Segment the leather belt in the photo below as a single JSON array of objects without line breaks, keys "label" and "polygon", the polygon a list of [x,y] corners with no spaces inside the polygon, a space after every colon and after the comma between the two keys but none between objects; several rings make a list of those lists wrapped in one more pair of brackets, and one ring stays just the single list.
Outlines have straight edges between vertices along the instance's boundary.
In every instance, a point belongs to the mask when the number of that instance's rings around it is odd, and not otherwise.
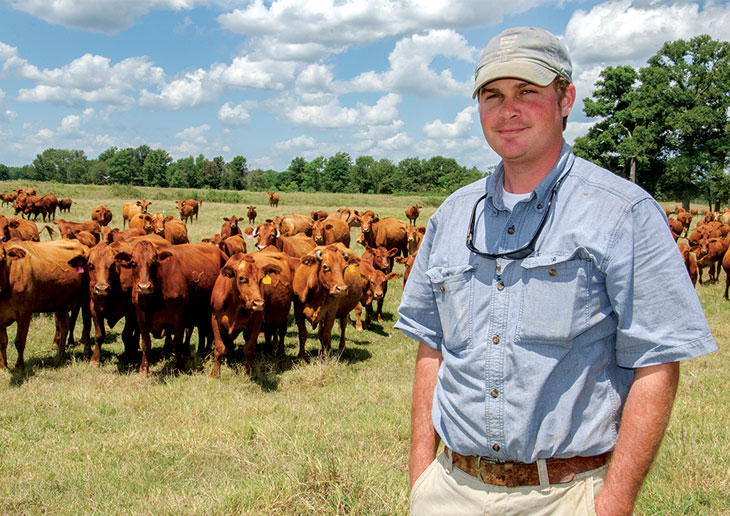
[{"label": "leather belt", "polygon": [[[447,458],[451,456],[452,464],[466,473],[479,479],[483,482],[491,485],[508,487],[529,486],[539,486],[540,482],[537,463],[507,462],[501,462],[487,457],[473,456],[465,456],[445,448]],[[606,464],[610,458],[612,452],[607,452],[600,455],[583,457],[579,456],[568,458],[554,458],[546,459],[547,472],[550,484],[558,484],[571,482],[577,474],[596,469]]]}]

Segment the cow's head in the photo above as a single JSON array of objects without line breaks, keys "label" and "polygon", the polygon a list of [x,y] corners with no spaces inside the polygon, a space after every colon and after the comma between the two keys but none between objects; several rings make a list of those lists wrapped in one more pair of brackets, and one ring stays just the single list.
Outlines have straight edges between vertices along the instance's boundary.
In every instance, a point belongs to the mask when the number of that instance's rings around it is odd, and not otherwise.
[{"label": "cow's head", "polygon": [[264,310],[264,300],[261,287],[261,282],[264,277],[264,273],[257,265],[254,259],[251,255],[246,255],[238,253],[231,259],[235,258],[233,266],[230,259],[221,270],[221,274],[226,277],[233,279],[233,287],[239,301],[244,309],[258,312]]},{"label": "cow's head", "polygon": [[343,273],[349,258],[349,253],[341,249],[334,245],[330,245],[325,247],[319,247],[313,251],[313,255],[318,263],[318,281],[322,288],[328,292],[331,296],[340,297],[347,294],[348,288],[344,280]]},{"label": "cow's head", "polygon": [[257,249],[261,250],[271,245],[276,245],[277,239],[281,237],[280,230],[272,223],[268,222],[258,226],[252,235],[257,241],[256,245]]},{"label": "cow's head", "polygon": [[140,206],[142,213],[147,213],[149,204],[152,204],[152,201],[140,200],[139,199],[136,203],[137,206]]}]

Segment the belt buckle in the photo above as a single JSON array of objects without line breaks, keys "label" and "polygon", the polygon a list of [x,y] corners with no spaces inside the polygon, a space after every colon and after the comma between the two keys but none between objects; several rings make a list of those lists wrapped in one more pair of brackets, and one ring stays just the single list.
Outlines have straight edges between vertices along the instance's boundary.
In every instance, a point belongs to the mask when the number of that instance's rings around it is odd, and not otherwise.
[{"label": "belt buckle", "polygon": [[478,474],[478,478],[484,483],[486,483],[482,475],[481,466],[482,461],[489,464],[498,464],[502,461],[488,457],[481,456],[477,455],[475,458],[476,467]]}]

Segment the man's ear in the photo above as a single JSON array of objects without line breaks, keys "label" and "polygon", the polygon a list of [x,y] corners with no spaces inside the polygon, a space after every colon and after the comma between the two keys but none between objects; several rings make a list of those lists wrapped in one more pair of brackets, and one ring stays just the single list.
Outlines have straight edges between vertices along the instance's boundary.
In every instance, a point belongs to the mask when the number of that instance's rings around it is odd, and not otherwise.
[{"label": "man's ear", "polygon": [[562,99],[560,105],[563,117],[568,116],[572,109],[576,99],[577,93],[574,85],[569,83],[565,90],[565,94]]}]

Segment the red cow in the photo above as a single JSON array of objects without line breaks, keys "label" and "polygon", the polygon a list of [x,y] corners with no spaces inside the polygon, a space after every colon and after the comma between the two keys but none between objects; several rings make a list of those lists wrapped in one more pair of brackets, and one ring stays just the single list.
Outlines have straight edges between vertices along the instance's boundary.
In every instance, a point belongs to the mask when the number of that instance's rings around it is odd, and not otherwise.
[{"label": "red cow", "polygon": [[350,227],[360,227],[361,223],[361,216],[359,212],[355,210],[348,208],[339,208],[336,212],[329,215],[329,218],[338,218],[346,221]]},{"label": "red cow", "polygon": [[231,236],[236,235],[240,235],[241,231],[238,225],[239,221],[241,221],[244,219],[233,215],[230,217],[223,217],[224,223],[221,228],[220,234],[222,239],[225,239]]},{"label": "red cow", "polygon": [[[278,225],[281,235],[286,236],[293,236],[297,234],[303,233],[308,236],[312,236],[312,229],[314,222],[312,218],[302,215],[291,215],[283,218]],[[277,226],[276,222],[273,223]]]},{"label": "red cow", "polygon": [[415,254],[419,247],[423,237],[425,233],[426,228],[422,226],[421,227],[413,226],[409,226],[406,228],[407,242],[407,255]]},{"label": "red cow", "polygon": [[190,331],[197,325],[199,332],[199,349],[202,349],[204,340],[210,333],[210,296],[217,277],[226,260],[225,256],[218,248],[205,244],[182,244],[157,251],[152,243],[143,240],[136,243],[131,253],[120,252],[116,256],[116,262],[123,267],[131,268],[133,277],[132,300],[134,305],[141,338],[142,358],[139,370],[140,376],[146,376],[149,372],[148,356],[151,349],[151,337],[172,336],[172,347],[177,357],[178,367],[182,367],[189,352],[187,340],[183,346],[184,330]]},{"label": "red cow", "polygon": [[243,235],[234,235],[220,241],[217,245],[226,255],[230,257],[234,255],[239,252],[243,253],[247,252],[246,244],[242,236]]},{"label": "red cow", "polygon": [[311,217],[313,221],[323,220],[327,218],[329,216],[327,212],[320,210],[318,211],[312,211],[311,213]]},{"label": "red cow", "polygon": [[144,214],[148,212],[148,206],[153,202],[144,200],[140,200],[136,201],[131,201],[124,203],[123,208],[123,230],[125,225],[129,222],[134,215],[140,213]]},{"label": "red cow", "polygon": [[722,260],[724,255],[728,248],[728,242],[720,238],[703,238],[700,242],[699,246],[694,248],[697,255],[698,277],[700,285],[702,285],[702,276],[704,267],[709,267],[709,284],[713,284],[718,279]]},{"label": "red cow", "polygon": [[154,232],[158,235],[164,238],[173,244],[180,244],[189,243],[187,228],[185,222],[170,215],[166,216],[158,213],[153,216],[153,220]]},{"label": "red cow", "polygon": [[[392,270],[393,265],[392,258],[398,251],[394,249],[389,250],[383,247],[372,248],[366,245],[366,250],[363,254],[360,260],[371,264],[373,268],[380,270],[385,274],[389,274]],[[378,321],[382,323],[382,309],[384,301],[384,297],[387,292],[387,282],[383,286],[383,296],[377,299],[377,307],[376,312]]]},{"label": "red cow", "polygon": [[72,199],[68,198],[65,198],[58,201],[58,205],[59,213],[65,211],[69,213],[73,203]]},{"label": "red cow", "polygon": [[155,225],[153,216],[148,213],[135,213],[129,221],[129,229],[142,229],[146,234],[150,234],[155,232]]},{"label": "red cow", "polygon": [[[35,223],[18,217],[7,218],[3,215],[0,215],[0,242],[13,239],[38,242],[40,239],[39,231]],[[40,231],[47,230],[51,238],[54,234],[54,229],[47,225]]]},{"label": "red cow", "polygon": [[[24,351],[32,314],[40,312],[54,312],[56,319],[56,336],[53,343],[57,345],[59,357],[64,357],[67,337],[72,333],[72,319],[82,305],[89,306],[86,288],[87,277],[82,266],[86,261],[88,249],[77,241],[61,240],[50,242],[39,242],[17,241],[0,244],[0,348],[0,370],[7,365],[7,327],[17,321],[15,344],[17,351],[16,369],[24,369]],[[74,313],[69,316],[69,309]]]},{"label": "red cow", "polygon": [[257,240],[257,249],[262,250],[270,246],[274,246],[279,250],[291,257],[300,258],[313,250],[317,246],[312,238],[300,233],[290,237],[282,236],[273,223],[268,222],[257,227],[253,235]]},{"label": "red cow", "polygon": [[671,217],[668,217],[668,224],[673,236],[676,241],[681,235],[684,229],[684,225],[679,221]]},{"label": "red cow", "polygon": [[367,216],[363,216],[359,235],[357,241],[363,245],[367,244],[371,247],[385,247],[390,250],[395,249],[404,256],[407,255],[407,240],[406,229],[407,225],[403,222],[391,217],[386,217],[381,219],[375,215]]},{"label": "red cow", "polygon": [[[373,311],[372,303],[383,299],[387,290],[387,282],[398,277],[395,272],[386,273],[381,270],[374,267],[371,261],[361,259],[358,266],[364,280],[362,296],[358,305],[355,309],[356,317],[356,327],[357,331],[361,331],[365,328],[370,328]],[[365,307],[366,311],[366,318],[363,324],[361,320],[361,305]]]},{"label": "red cow", "polygon": [[121,252],[130,254],[137,241],[146,240],[152,243],[158,250],[171,246],[169,242],[155,235],[145,235],[138,237],[132,237],[127,241],[119,240],[110,244],[102,243],[91,249],[88,260],[89,282],[91,316],[95,327],[95,343],[90,361],[90,365],[99,365],[101,358],[101,347],[106,335],[105,321],[112,329],[121,318],[125,319],[122,335],[125,350],[122,359],[126,362],[132,361],[139,347],[139,336],[136,315],[132,301],[132,291],[133,281],[131,269],[118,266],[115,256]]},{"label": "red cow", "polygon": [[104,206],[100,205],[93,208],[91,215],[91,220],[98,222],[100,226],[107,226],[111,221],[113,216],[111,210]]},{"label": "red cow", "polygon": [[406,217],[409,221],[411,225],[415,225],[418,218],[420,214],[420,210],[421,206],[417,204],[409,207],[405,212]]},{"label": "red cow", "polygon": [[4,193],[0,194],[0,201],[2,201],[2,206],[9,205],[11,205],[16,199],[18,194],[15,192],[11,192],[13,193]]},{"label": "red cow", "polygon": [[698,273],[696,257],[691,250],[689,245],[683,242],[679,242],[678,245],[679,250],[683,258],[688,273],[693,285],[696,285],[698,277]]},{"label": "red cow", "polygon": [[254,225],[257,214],[255,206],[248,206],[247,209],[248,222],[250,225]]},{"label": "red cow", "polygon": [[269,202],[271,207],[278,207],[279,199],[279,195],[276,193],[270,191],[268,192],[267,192],[269,196]]},{"label": "red cow", "polygon": [[42,197],[32,196],[27,196],[24,211],[28,219],[32,213],[35,221],[40,213],[42,216],[44,222],[48,218],[49,221],[55,219],[56,210],[58,205],[58,199],[54,194],[50,193]]},{"label": "red cow", "polygon": [[684,236],[686,237],[689,231],[690,226],[692,221],[692,216],[689,212],[685,211],[680,211],[682,212],[677,213],[677,220],[681,222],[683,226],[684,230]]},{"label": "red cow", "polygon": [[312,232],[311,236],[317,245],[328,245],[337,242],[343,243],[345,247],[349,247],[350,243],[350,228],[347,222],[337,218],[330,219],[316,220],[312,227]]},{"label": "red cow", "polygon": [[[340,330],[339,355],[345,350],[345,335],[349,312],[356,307],[362,295],[363,285],[362,276],[356,264],[357,259],[351,251],[338,244],[318,247],[301,259],[301,264],[295,271],[293,280],[294,302],[294,312],[299,334],[299,359],[305,359],[305,347],[307,336],[306,319],[315,329],[319,324],[318,335],[322,349],[322,357],[327,356],[330,350],[331,334],[335,319],[339,320]],[[350,267],[351,258],[353,262]]]},{"label": "red cow", "polygon": [[255,346],[260,330],[265,329],[267,347],[273,334],[279,354],[284,355],[283,341],[292,299],[291,274],[287,256],[282,253],[267,253],[247,255],[238,252],[228,260],[216,281],[211,298],[212,313],[211,320],[215,342],[214,361],[211,377],[219,377],[221,359],[224,354],[232,350],[236,336],[242,331],[246,332],[244,347],[245,368],[248,374],[252,373]]},{"label": "red cow", "polygon": [[195,216],[195,220],[197,220],[200,206],[202,206],[203,201],[198,201],[194,199],[188,199],[184,200],[180,200],[176,201],[181,220],[185,221],[189,218],[192,223],[193,214]]},{"label": "red cow", "polygon": [[76,231],[87,231],[93,234],[96,238],[98,243],[101,237],[101,229],[98,223],[94,221],[87,221],[78,223],[66,221],[62,219],[57,220],[52,222],[58,226],[62,238],[67,238]]}]

